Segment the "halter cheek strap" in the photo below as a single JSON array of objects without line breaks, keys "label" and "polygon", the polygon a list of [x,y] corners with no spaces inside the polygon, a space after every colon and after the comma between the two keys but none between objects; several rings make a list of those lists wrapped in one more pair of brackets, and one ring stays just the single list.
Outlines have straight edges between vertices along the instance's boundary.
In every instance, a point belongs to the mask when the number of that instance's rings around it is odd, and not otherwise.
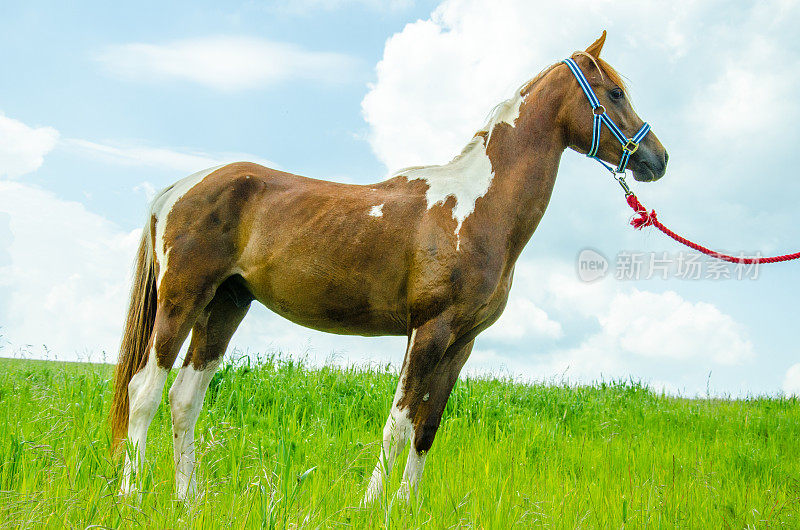
[{"label": "halter cheek strap", "polygon": [[[588,99],[593,111],[593,120],[592,143],[587,156],[596,160],[614,174],[624,173],[631,155],[636,152],[640,143],[650,130],[650,125],[645,122],[633,137],[627,138],[620,129],[608,115],[605,108],[600,103],[584,74],[572,58],[568,58],[563,61],[570,69],[584,93]],[[597,157],[597,152],[599,148],[600,138],[603,123],[618,140],[622,146],[622,154],[619,165],[615,168]]]}]

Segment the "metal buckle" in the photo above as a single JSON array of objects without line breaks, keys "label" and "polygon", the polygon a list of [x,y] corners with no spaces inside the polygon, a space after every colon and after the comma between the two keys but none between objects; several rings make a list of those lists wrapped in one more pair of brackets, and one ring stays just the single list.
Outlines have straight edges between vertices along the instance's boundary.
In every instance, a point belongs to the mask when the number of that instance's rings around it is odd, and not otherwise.
[{"label": "metal buckle", "polygon": [[631,154],[635,153],[638,148],[639,144],[632,139],[629,138],[626,143],[623,147],[623,149]]},{"label": "metal buckle", "polygon": [[624,192],[626,197],[633,194],[632,190],[629,187],[625,179],[625,177],[624,173],[621,173],[620,176],[615,175],[614,178],[620,185],[622,188]]},{"label": "metal buckle", "polygon": [[606,110],[603,105],[599,105],[593,109],[593,112],[594,114],[599,116],[605,114]]}]

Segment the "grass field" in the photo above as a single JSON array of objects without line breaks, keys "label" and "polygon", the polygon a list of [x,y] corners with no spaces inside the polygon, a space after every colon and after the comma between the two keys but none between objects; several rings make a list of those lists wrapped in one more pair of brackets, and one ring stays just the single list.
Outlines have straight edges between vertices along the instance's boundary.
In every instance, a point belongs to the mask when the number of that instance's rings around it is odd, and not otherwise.
[{"label": "grass field", "polygon": [[409,506],[392,501],[405,460],[399,459],[384,501],[367,510],[358,506],[379,449],[377,444],[397,379],[393,371],[361,368],[310,368],[270,358],[257,365],[226,365],[213,380],[198,424],[200,497],[187,505],[173,500],[173,470],[169,411],[165,397],[149,433],[148,466],[141,497],[117,498],[120,465],[109,457],[109,434],[106,423],[111,366],[0,359],[0,524],[9,527],[128,527],[136,525],[151,528],[208,527],[253,528],[340,527],[371,528],[461,527],[650,528],[800,527],[800,404],[795,398],[763,398],[737,401],[680,399],[658,395],[635,383],[574,387],[562,385],[522,385],[500,380],[467,380],[458,382],[428,460],[420,497]]}]

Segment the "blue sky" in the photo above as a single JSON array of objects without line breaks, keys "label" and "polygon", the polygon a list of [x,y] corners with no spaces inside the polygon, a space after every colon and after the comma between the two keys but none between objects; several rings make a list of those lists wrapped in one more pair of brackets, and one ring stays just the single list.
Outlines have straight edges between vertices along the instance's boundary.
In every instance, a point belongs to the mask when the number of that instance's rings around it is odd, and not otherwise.
[{"label": "blue sky", "polygon": [[[361,139],[367,129],[360,114],[360,102],[386,39],[408,21],[430,13],[431,5],[389,9],[356,2],[327,10],[321,2],[316,8],[292,7],[290,2],[262,8],[260,3],[229,4],[216,8],[217,3],[171,3],[155,2],[113,6],[102,3],[81,3],[81,7],[68,7],[62,3],[3,3],[1,54],[5,70],[14,74],[0,77],[4,113],[27,124],[41,124],[56,128],[63,137],[127,146],[168,147],[183,151],[204,150],[255,154],[302,174],[339,175],[358,180],[379,176],[385,171]],[[115,78],[100,59],[111,47],[133,43],[162,43],[207,37],[247,37],[294,44],[311,51],[334,52],[352,59],[348,69],[320,81],[297,80],[279,81],[240,90],[222,90],[178,79],[165,82]],[[98,213],[117,212],[112,220],[131,226],[141,221],[142,209],[123,186],[139,184],[145,178],[162,186],[179,175],[154,168],[144,173],[139,167],[119,168],[117,164],[87,164],[87,158],[61,147],[48,155],[48,163],[25,181],[45,186],[66,199],[79,200]]]},{"label": "blue sky", "polygon": [[[149,195],[188,173],[226,161],[253,160],[299,174],[349,182],[374,182],[400,166],[445,162],[460,150],[494,105],[544,67],[593,41],[604,28],[610,32],[603,56],[629,79],[635,106],[670,151],[670,169],[660,183],[634,185],[645,205],[656,208],[664,222],[700,241],[733,252],[783,253],[798,250],[797,198],[800,187],[793,148],[800,140],[800,106],[795,95],[800,84],[800,9],[797,2],[677,3],[567,1],[544,8],[525,1],[286,0],[278,2],[138,4],[7,2],[0,6],[0,229],[0,354],[112,360],[118,343],[132,257]],[[795,337],[798,264],[762,266],[756,280],[613,279],[614,258],[622,251],[648,256],[665,251],[673,258],[681,249],[655,231],[635,232],[627,226],[629,214],[616,185],[592,162],[567,150],[549,211],[520,260],[507,313],[477,344],[467,371],[513,374],[523,378],[583,381],[634,376],[671,392],[730,394],[800,392],[800,350]],[[339,337],[304,330],[255,307],[232,342],[249,353],[278,349],[323,362],[333,354],[339,362],[400,362],[404,340]],[[612,261],[609,276],[590,284],[578,279],[575,258],[583,248],[595,248]]]}]

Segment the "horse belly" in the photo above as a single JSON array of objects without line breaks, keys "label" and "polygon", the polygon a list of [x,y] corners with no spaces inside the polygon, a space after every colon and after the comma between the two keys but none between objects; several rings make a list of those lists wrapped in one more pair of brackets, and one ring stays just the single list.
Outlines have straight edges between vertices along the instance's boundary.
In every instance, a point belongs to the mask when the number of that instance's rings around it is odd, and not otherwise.
[{"label": "horse belly", "polygon": [[309,270],[303,270],[299,267],[283,266],[244,277],[253,296],[266,307],[291,321],[309,328],[332,333],[372,336],[407,334],[404,305],[397,291],[386,284],[376,285],[376,281],[365,278],[364,271],[342,270],[337,268]]}]

